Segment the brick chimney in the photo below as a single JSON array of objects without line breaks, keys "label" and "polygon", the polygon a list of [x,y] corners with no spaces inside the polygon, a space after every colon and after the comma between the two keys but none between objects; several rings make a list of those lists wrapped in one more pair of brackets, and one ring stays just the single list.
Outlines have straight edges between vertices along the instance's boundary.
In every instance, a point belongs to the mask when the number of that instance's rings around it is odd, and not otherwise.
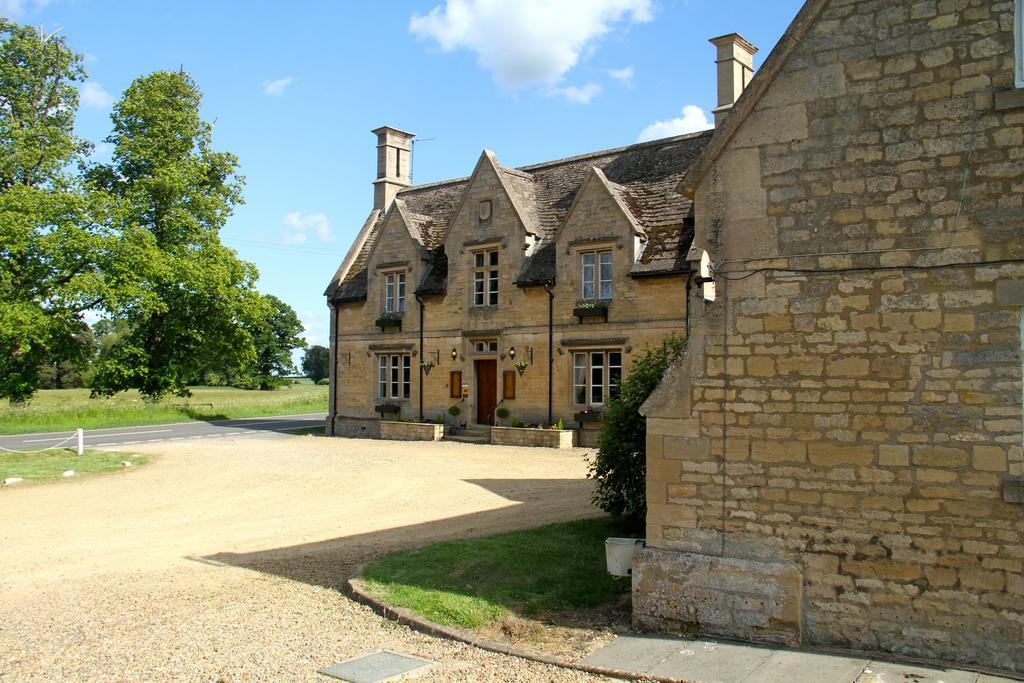
[{"label": "brick chimney", "polygon": [[754,73],[752,56],[758,52],[757,48],[737,33],[733,33],[711,39],[710,42],[717,47],[718,106],[713,110],[716,127],[719,127],[752,78]]},{"label": "brick chimney", "polygon": [[377,178],[374,182],[374,209],[387,210],[399,190],[410,185],[411,143],[416,134],[385,126],[370,132],[378,136],[377,153]]}]

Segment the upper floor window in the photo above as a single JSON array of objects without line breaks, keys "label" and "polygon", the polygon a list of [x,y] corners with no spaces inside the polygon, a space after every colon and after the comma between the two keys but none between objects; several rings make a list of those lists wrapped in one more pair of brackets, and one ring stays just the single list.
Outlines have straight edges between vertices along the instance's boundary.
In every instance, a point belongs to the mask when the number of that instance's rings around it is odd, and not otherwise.
[{"label": "upper floor window", "polygon": [[382,399],[389,399],[404,400],[409,398],[411,383],[411,360],[408,354],[378,355],[378,397]]},{"label": "upper floor window", "polygon": [[494,250],[480,251],[473,254],[474,261],[473,278],[473,306],[498,306],[499,273],[498,268],[499,257],[498,252],[495,248]]},{"label": "upper floor window", "polygon": [[618,388],[622,378],[622,351],[584,351],[573,353],[573,401],[574,405],[599,407],[604,405],[610,399],[618,395]]},{"label": "upper floor window", "polygon": [[613,299],[612,263],[612,252],[611,249],[586,252],[581,253],[582,265],[582,285],[581,298],[585,300],[604,299]]},{"label": "upper floor window", "polygon": [[390,272],[385,274],[385,284],[384,307],[385,312],[392,313],[404,312],[405,308],[406,290],[406,272]]}]

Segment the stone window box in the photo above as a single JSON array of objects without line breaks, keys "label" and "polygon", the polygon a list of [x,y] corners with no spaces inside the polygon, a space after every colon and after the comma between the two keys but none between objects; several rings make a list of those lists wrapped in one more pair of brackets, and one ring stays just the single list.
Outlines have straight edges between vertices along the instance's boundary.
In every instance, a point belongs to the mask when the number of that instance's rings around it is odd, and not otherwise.
[{"label": "stone window box", "polygon": [[396,328],[401,332],[402,326],[402,317],[394,315],[386,315],[377,319],[375,324],[383,332],[390,328]]},{"label": "stone window box", "polygon": [[381,414],[382,420],[384,416],[393,416],[401,413],[401,405],[397,404],[385,403],[387,404],[377,404],[374,409],[377,413]]},{"label": "stone window box", "polygon": [[579,412],[574,414],[574,419],[578,422],[582,423],[593,422],[602,422],[602,413],[598,411],[590,411],[588,412]]},{"label": "stone window box", "polygon": [[608,319],[609,304],[606,302],[598,302],[578,305],[573,309],[573,314],[581,324],[585,318],[602,318],[605,323]]},{"label": "stone window box", "polygon": [[562,449],[576,447],[576,432],[572,430],[542,429],[538,428],[506,427],[496,427],[491,427],[491,445],[558,448]]},{"label": "stone window box", "polygon": [[441,441],[445,434],[445,426],[441,424],[412,422],[402,422],[382,420],[380,424],[380,439],[411,441]]}]

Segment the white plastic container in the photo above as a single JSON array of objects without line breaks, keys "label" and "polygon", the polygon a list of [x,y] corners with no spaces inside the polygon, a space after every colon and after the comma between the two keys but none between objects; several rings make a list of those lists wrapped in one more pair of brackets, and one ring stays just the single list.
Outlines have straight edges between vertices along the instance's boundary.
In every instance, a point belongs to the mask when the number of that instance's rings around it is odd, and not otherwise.
[{"label": "white plastic container", "polygon": [[645,546],[645,539],[631,538],[607,538],[606,543],[606,561],[608,573],[614,576],[626,577],[631,575],[633,560],[638,551]]}]

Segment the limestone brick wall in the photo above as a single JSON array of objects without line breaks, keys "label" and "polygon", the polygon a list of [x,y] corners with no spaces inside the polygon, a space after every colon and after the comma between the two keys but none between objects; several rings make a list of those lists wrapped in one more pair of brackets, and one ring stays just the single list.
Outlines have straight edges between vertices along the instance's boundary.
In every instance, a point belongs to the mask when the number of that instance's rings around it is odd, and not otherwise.
[{"label": "limestone brick wall", "polygon": [[[833,0],[823,6],[772,84],[696,189],[697,242],[718,264],[716,302],[695,305],[689,349],[648,405],[648,548],[634,576],[635,617],[648,627],[902,653],[1024,672],[1024,516],[1018,493],[1023,470],[1021,394],[1021,312],[1024,305],[1024,108],[1013,90],[1013,3],[1005,0],[932,0],[903,3]],[[754,582],[749,598],[789,606],[781,622],[766,614],[739,625],[716,618],[714,590],[702,613],[694,601],[700,587],[678,567],[694,566],[693,557],[729,559],[733,574],[787,579]]]},{"label": "limestone brick wall", "polygon": [[576,433],[572,430],[535,429],[503,427],[491,427],[491,443],[497,445],[556,448],[573,448],[576,444]]}]

